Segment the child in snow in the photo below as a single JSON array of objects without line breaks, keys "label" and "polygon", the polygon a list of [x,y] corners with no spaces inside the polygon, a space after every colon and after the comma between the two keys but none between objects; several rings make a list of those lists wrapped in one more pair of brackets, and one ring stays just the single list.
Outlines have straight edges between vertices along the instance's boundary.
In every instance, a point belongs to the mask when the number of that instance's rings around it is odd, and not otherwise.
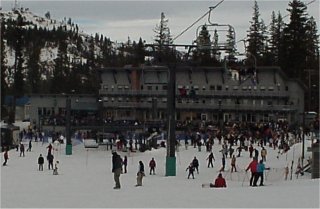
[{"label": "child in snow", "polygon": [[56,161],[55,166],[53,170],[53,175],[58,175],[58,169],[57,165],[59,164],[59,161]]},{"label": "child in snow", "polygon": [[191,164],[187,167],[186,171],[188,171],[189,169],[188,180],[190,177],[191,174],[194,180],[194,170],[193,163],[189,163]]}]

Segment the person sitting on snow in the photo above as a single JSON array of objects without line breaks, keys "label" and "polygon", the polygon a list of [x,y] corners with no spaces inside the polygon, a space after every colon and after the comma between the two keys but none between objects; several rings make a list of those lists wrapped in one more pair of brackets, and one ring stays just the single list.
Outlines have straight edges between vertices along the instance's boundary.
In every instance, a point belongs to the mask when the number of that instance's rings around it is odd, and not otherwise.
[{"label": "person sitting on snow", "polygon": [[210,187],[220,188],[225,187],[227,187],[225,179],[223,178],[221,173],[220,172],[218,176],[215,180],[215,183],[214,184],[210,183]]}]

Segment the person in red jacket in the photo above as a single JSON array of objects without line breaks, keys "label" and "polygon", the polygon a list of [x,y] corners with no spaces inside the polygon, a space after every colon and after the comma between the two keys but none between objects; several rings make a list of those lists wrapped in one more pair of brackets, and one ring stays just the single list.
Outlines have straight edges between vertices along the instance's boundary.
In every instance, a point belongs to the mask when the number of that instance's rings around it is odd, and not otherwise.
[{"label": "person in red jacket", "polygon": [[250,184],[250,186],[257,186],[252,184],[254,179],[256,178],[257,172],[257,168],[258,162],[256,157],[254,157],[250,164],[248,166],[246,170],[246,173],[250,168],[251,173]]},{"label": "person in red jacket", "polygon": [[227,187],[225,179],[223,178],[221,173],[220,172],[218,176],[215,180],[215,184],[210,183],[210,187],[214,187],[218,188]]},{"label": "person in red jacket", "polygon": [[153,157],[149,163],[150,171],[150,176],[153,172],[153,175],[155,175],[155,171],[156,163]]}]

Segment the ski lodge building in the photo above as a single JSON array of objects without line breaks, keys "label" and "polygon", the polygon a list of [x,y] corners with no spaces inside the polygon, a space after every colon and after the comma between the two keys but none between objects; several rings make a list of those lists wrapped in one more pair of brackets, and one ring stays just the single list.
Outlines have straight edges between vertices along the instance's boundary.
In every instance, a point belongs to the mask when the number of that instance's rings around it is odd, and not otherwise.
[{"label": "ski lodge building", "polygon": [[[234,121],[245,121],[249,122],[286,120],[289,122],[296,122],[301,120],[301,115],[304,109],[304,88],[302,84],[295,80],[288,79],[281,69],[277,67],[258,67],[256,72],[241,72],[229,70],[227,73],[224,67],[196,67],[182,66],[175,69],[176,75],[175,89],[176,111],[175,116],[177,121],[193,120],[204,121],[217,121],[222,118],[223,122]],[[168,81],[170,69],[162,66],[145,66],[143,67],[106,68],[101,70],[101,87],[99,95],[103,103],[103,110],[105,117],[115,120],[137,120],[141,121],[160,120],[166,120],[167,94]]]}]

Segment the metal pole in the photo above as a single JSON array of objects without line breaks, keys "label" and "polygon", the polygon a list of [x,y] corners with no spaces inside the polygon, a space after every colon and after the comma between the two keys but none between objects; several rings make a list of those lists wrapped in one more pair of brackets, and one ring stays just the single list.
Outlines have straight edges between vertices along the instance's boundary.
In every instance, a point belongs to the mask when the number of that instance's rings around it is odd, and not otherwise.
[{"label": "metal pole", "polygon": [[167,109],[168,115],[167,119],[168,129],[167,135],[168,133],[167,142],[167,148],[166,167],[166,176],[176,176],[176,166],[175,147],[175,143],[176,139],[175,132],[175,66],[169,65],[169,77],[167,93]]},{"label": "metal pole", "polygon": [[305,113],[303,113],[303,120],[302,135],[303,133],[302,138],[302,151],[301,164],[303,168],[304,157],[305,143]]},{"label": "metal pole", "polygon": [[66,155],[70,155],[72,154],[72,150],[71,133],[71,100],[70,96],[67,96],[66,103]]}]

